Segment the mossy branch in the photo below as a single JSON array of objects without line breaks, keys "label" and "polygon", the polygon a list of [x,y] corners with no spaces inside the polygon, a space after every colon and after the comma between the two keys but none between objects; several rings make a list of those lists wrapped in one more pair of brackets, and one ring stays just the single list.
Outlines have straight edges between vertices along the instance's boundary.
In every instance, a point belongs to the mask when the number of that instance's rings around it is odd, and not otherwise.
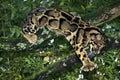
[{"label": "mossy branch", "polygon": [[[107,22],[110,21],[118,17],[118,16],[120,16],[120,4],[119,5],[120,1],[118,2],[118,4],[115,5],[115,3],[114,3],[108,6],[108,7],[106,7],[104,6],[104,7],[101,7],[97,11],[93,11],[91,14],[87,15],[84,18],[91,23],[92,26],[98,26],[103,24]],[[113,5],[113,6],[110,6]],[[113,7],[114,6],[114,7]],[[112,8],[111,7],[112,7]]]},{"label": "mossy branch", "polygon": [[103,10],[102,13],[103,14],[101,14],[97,17],[94,19],[93,24],[97,26],[98,26],[112,20],[119,16],[120,16],[120,6],[117,6],[113,8],[109,10],[110,9],[106,10]]}]

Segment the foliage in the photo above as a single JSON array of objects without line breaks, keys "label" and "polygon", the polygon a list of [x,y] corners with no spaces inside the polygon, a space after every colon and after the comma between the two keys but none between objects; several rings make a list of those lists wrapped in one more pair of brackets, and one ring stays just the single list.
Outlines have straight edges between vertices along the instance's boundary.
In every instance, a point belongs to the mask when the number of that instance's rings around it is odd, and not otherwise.
[{"label": "foliage", "polygon": [[[62,36],[58,36],[51,32],[45,30],[38,32],[42,35],[40,37],[37,45],[32,45],[25,40],[21,35],[21,30],[23,22],[27,13],[32,9],[39,6],[50,7],[60,8],[66,11],[71,12],[75,12],[81,16],[84,17],[90,14],[95,11],[101,6],[101,8],[103,8],[109,4],[107,3],[116,3],[120,0],[112,1],[114,0],[56,0],[19,0],[0,0],[0,51],[0,79],[3,80],[8,80],[6,79],[13,80],[21,80],[33,78],[38,74],[49,68],[51,66],[58,62],[66,59],[68,55],[74,53],[70,45],[65,39],[61,40]],[[116,80],[120,79],[119,74],[120,76],[120,73],[116,68],[117,65],[120,65],[120,50],[114,49],[110,50],[109,50],[102,55],[99,56],[94,58],[94,60],[98,65],[99,67],[95,70],[91,72],[85,73],[87,72],[81,72],[80,69],[81,66],[78,64],[72,65],[72,67],[60,72],[55,75],[52,75],[46,79],[49,80],[74,80],[80,78],[80,80],[92,79],[95,80]],[[116,19],[111,21],[100,26],[107,36],[117,39],[120,37],[120,32],[119,34],[120,29],[119,24],[120,26],[120,16]]]}]

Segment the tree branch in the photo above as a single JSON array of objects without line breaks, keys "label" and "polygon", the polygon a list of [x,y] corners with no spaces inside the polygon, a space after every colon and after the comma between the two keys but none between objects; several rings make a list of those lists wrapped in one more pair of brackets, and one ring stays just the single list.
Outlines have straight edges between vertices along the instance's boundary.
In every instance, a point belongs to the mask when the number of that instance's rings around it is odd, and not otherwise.
[{"label": "tree branch", "polygon": [[67,69],[73,67],[71,65],[75,64],[76,63],[80,62],[80,60],[78,60],[77,56],[73,54],[74,55],[69,56],[69,58],[67,60],[58,62],[56,65],[50,67],[45,71],[36,76],[34,80],[45,80],[45,78],[46,78],[53,75],[57,73],[60,73],[61,71],[66,69],[67,67]]},{"label": "tree branch", "polygon": [[112,20],[119,16],[120,16],[120,5],[118,6],[117,6],[109,10],[110,9],[101,11],[103,13],[101,14],[93,20],[93,24],[97,26],[98,26],[104,23]]},{"label": "tree branch", "polygon": [[90,14],[85,16],[84,18],[88,21],[90,21],[91,25],[94,26],[98,26],[112,20],[119,16],[120,16],[120,1],[119,0],[115,2],[114,0],[114,3],[110,3],[109,5],[101,7],[97,10],[94,11]]}]

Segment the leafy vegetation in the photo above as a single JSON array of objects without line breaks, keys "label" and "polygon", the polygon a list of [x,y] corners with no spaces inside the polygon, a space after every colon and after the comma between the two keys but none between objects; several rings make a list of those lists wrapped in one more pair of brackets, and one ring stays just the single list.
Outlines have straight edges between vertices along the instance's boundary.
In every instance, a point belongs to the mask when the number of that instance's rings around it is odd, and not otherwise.
[{"label": "leafy vegetation", "polygon": [[[0,0],[0,52],[0,80],[26,80],[32,79],[37,75],[38,75],[46,70],[52,71],[52,67],[51,69],[50,67],[61,61],[65,61],[68,57],[74,53],[71,46],[70,45],[65,39],[61,40],[62,36],[55,35],[55,34],[46,30],[42,30],[39,32],[40,34],[39,40],[37,45],[33,45],[27,42],[29,41],[25,40],[21,34],[21,31],[22,25],[27,13],[32,9],[39,6],[50,7],[60,8],[66,11],[71,12],[75,12],[77,16],[78,15],[82,16],[85,19],[89,21],[92,17],[85,17],[90,14],[91,14],[96,11],[99,7],[103,8],[110,5],[112,2],[112,6],[117,5],[119,5],[120,0],[67,0],[13,0]],[[112,45],[111,46],[107,46],[105,47],[109,48],[107,52],[98,56],[93,59],[98,65],[99,67],[93,71],[89,72],[84,72],[80,71],[80,67],[81,67],[80,63],[77,63],[66,69],[62,71],[49,76],[44,80],[97,80],[119,80],[120,78],[120,72],[119,68],[116,67],[120,65],[120,50],[119,48],[115,48],[111,49]],[[120,17],[117,18],[100,26],[99,26],[105,33],[108,37],[108,40],[111,41],[111,37],[115,39],[115,44],[119,44],[118,38],[119,40],[120,36]],[[62,65],[66,66],[66,63]],[[96,14],[98,13],[93,13]]]}]

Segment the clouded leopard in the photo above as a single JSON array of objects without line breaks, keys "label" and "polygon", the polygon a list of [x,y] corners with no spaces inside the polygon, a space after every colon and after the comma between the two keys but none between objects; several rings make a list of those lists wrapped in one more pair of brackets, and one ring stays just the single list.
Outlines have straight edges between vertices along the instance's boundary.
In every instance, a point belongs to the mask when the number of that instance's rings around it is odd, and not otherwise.
[{"label": "clouded leopard", "polygon": [[78,17],[64,11],[59,9],[49,8],[38,7],[30,11],[27,16],[24,22],[23,28],[22,29],[22,33],[25,38],[31,43],[35,43],[37,41],[37,37],[36,32],[44,27],[46,27],[50,30],[54,32],[58,32],[66,38],[70,43],[74,49],[77,55],[81,61],[83,65],[81,69],[85,71],[93,70],[94,69],[96,65],[90,60],[87,54],[86,48],[89,44],[91,46],[90,51],[95,52],[93,53],[99,54],[101,50],[105,45],[105,37],[103,36],[103,32],[99,29],[95,27],[91,27],[88,23],[82,20],[81,17]]}]

